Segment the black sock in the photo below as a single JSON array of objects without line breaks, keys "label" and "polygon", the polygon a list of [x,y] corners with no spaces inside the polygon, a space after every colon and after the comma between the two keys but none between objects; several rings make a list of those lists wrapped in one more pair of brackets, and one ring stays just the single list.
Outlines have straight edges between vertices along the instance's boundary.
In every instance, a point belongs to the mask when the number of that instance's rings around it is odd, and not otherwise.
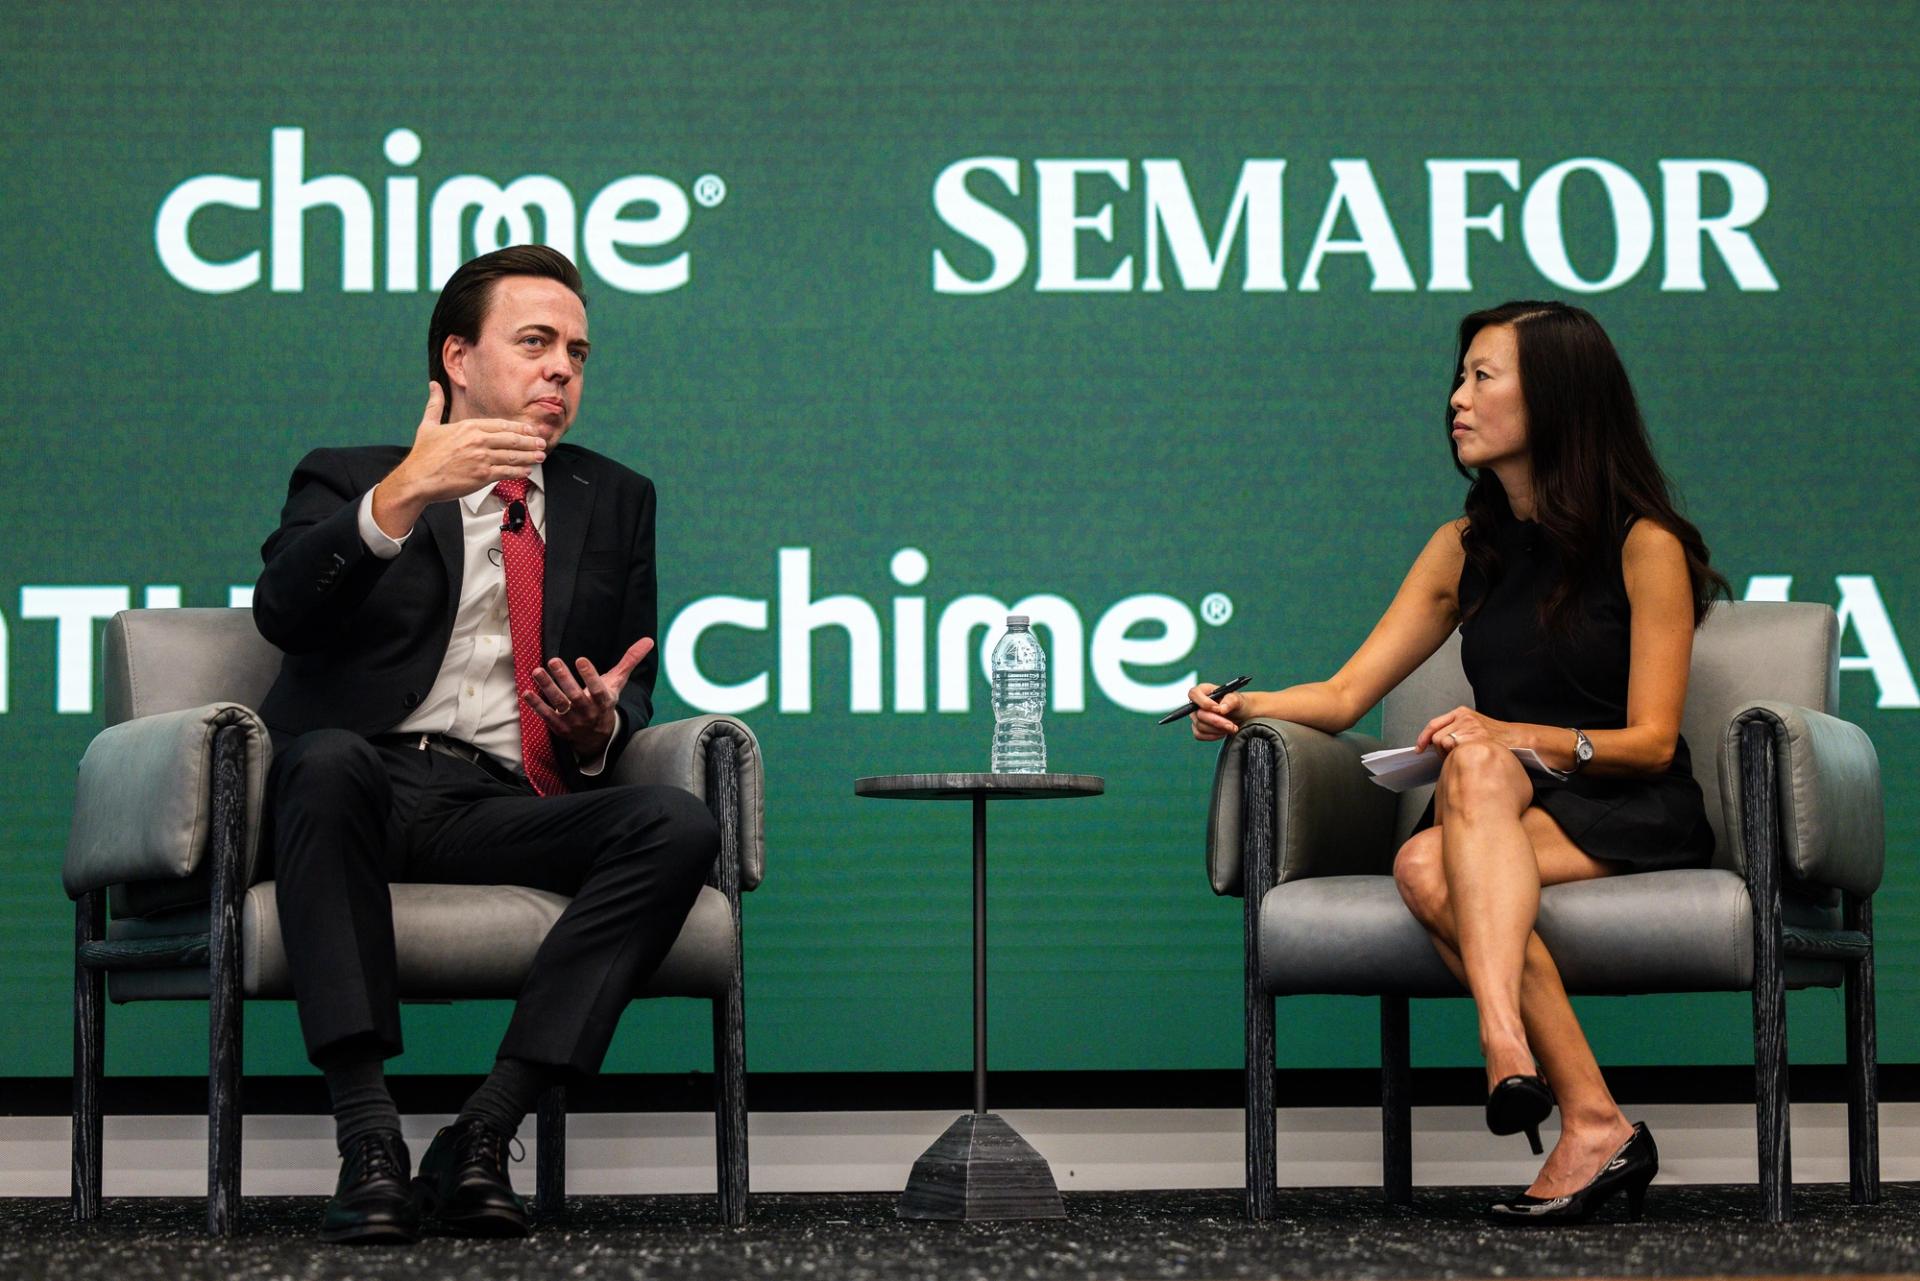
[{"label": "black sock", "polygon": [[399,1134],[400,1116],[385,1083],[383,1057],[376,1051],[363,1051],[359,1055],[331,1056],[323,1069],[335,1119],[337,1148],[344,1153],[350,1141],[366,1133],[383,1130]]},{"label": "black sock", "polygon": [[457,1119],[463,1121],[477,1118],[502,1135],[511,1138],[536,1102],[540,1093],[557,1079],[554,1069],[517,1059],[502,1057],[497,1060],[491,1073],[469,1099]]}]

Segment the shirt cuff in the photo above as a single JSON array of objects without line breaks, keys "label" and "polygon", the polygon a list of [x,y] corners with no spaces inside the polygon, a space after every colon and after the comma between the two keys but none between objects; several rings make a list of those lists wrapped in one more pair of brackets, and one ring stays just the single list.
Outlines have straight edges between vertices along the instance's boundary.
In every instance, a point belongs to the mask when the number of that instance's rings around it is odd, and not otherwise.
[{"label": "shirt cuff", "polygon": [[359,505],[358,526],[362,540],[372,554],[381,559],[392,559],[398,556],[411,535],[411,531],[397,540],[386,534],[378,525],[373,516],[373,499],[377,485],[364,495]]},{"label": "shirt cuff", "polygon": [[581,765],[578,772],[585,777],[597,777],[605,771],[612,743],[619,737],[623,713],[616,706],[616,727],[599,757],[591,766]]}]

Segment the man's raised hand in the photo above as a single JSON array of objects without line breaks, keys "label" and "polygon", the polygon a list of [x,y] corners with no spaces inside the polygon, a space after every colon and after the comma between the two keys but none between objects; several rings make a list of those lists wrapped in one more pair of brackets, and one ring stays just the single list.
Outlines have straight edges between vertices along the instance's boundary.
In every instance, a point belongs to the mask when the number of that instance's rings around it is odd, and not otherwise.
[{"label": "man's raised hand", "polygon": [[563,661],[555,657],[533,672],[533,688],[521,691],[521,698],[547,721],[556,735],[566,741],[578,760],[590,761],[603,751],[618,725],[615,707],[636,666],[654,649],[654,640],[644,637],[629,648],[616,665],[602,675],[584,655],[576,661],[578,681]]},{"label": "man's raised hand", "polygon": [[375,490],[373,509],[374,521],[391,537],[400,538],[413,527],[428,504],[463,496],[504,479],[528,477],[533,467],[545,459],[545,440],[534,427],[516,420],[477,418],[443,423],[444,395],[438,382],[430,382],[427,402],[410,452]]}]

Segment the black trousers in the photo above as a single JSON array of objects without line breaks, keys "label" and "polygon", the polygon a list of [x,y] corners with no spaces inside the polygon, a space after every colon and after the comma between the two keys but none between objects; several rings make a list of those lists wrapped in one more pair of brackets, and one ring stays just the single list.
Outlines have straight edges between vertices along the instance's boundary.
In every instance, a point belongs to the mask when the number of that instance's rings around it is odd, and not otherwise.
[{"label": "black trousers", "polygon": [[308,1056],[319,1063],[344,1042],[372,1045],[390,1057],[402,1049],[389,883],[516,884],[572,896],[537,952],[498,1054],[581,1073],[597,1071],[625,1004],[670,950],[713,863],[719,843],[718,828],[704,804],[688,792],[668,787],[618,786],[542,799],[522,780],[507,781],[472,763],[437,752],[373,743],[349,731],[329,729],[277,741],[267,794],[278,910]]}]

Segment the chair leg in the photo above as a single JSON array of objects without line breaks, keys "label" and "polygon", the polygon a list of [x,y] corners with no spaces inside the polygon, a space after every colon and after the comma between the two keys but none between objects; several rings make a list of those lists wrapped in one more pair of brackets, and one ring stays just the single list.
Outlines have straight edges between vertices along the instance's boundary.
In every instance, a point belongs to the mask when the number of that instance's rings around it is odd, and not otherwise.
[{"label": "chair leg", "polygon": [[1853,1204],[1876,1204],[1880,1198],[1880,1187],[1877,1079],[1877,1041],[1871,900],[1856,900],[1849,894],[1846,901],[1845,929],[1862,931],[1868,938],[1867,954],[1849,965],[1845,981],[1850,1192]]},{"label": "chair leg", "polygon": [[722,1220],[730,1227],[744,1227],[748,1217],[750,1192],[744,1015],[741,897],[741,802],[738,752],[731,738],[711,743],[708,756],[708,800],[720,829],[720,844],[710,881],[728,900],[733,938],[730,976],[726,991],[712,1002],[715,1095],[716,1185]]},{"label": "chair leg", "polygon": [[230,726],[217,731],[211,796],[212,830],[209,938],[208,1234],[221,1238],[238,1230],[241,1215],[243,998],[240,947],[239,906],[246,889],[242,879],[241,856],[245,833],[245,736],[239,726]]},{"label": "chair leg", "polygon": [[1784,1223],[1790,1218],[1791,1160],[1786,1009],[1780,888],[1780,852],[1775,795],[1774,747],[1770,732],[1760,724],[1747,724],[1741,735],[1741,799],[1747,863],[1746,874],[1753,915],[1753,1000],[1758,1156],[1762,1215],[1768,1223]]},{"label": "chair leg", "polygon": [[717,1185],[722,1220],[730,1227],[742,1227],[747,1222],[749,1199],[748,1117],[745,1075],[743,989],[737,973],[726,995],[713,1001],[713,1030],[715,1054],[715,1094]]},{"label": "chair leg", "polygon": [[207,1230],[214,1237],[230,1236],[239,1226],[241,1203],[241,1141],[242,1137],[241,1076],[243,1037],[243,1006],[236,960],[228,969],[225,982],[216,982],[210,996],[210,1067],[208,1089],[209,1132]]},{"label": "chair leg", "polygon": [[1790,1198],[1791,1171],[1789,1098],[1784,983],[1767,985],[1756,982],[1754,1004],[1756,1089],[1756,1116],[1762,1216],[1769,1223],[1784,1223],[1791,1217]]},{"label": "chair leg", "polygon": [[[79,963],[76,957],[75,982],[71,1203],[74,1222],[94,1221],[101,1213],[103,1118],[101,1094],[104,1062],[104,973]],[[95,890],[80,897],[76,909],[76,949],[100,940],[104,930],[104,891]]]},{"label": "chair leg", "polygon": [[565,1215],[567,1099],[565,1086],[554,1085],[539,1095],[536,1149],[536,1209],[541,1218],[555,1221]]},{"label": "chair leg", "polygon": [[1271,1220],[1277,1210],[1277,1150],[1275,1081],[1275,998],[1266,990],[1260,964],[1260,920],[1265,898],[1276,878],[1273,821],[1273,767],[1271,743],[1255,735],[1244,745],[1242,806],[1243,988],[1244,1012],[1246,1213],[1252,1222]]},{"label": "chair leg", "polygon": [[1381,996],[1380,1001],[1382,1079],[1383,1189],[1387,1202],[1396,1205],[1412,1205],[1410,1032],[1409,1027],[1409,999],[1404,996]]},{"label": "chair leg", "polygon": [[1277,1211],[1277,1155],[1274,1045],[1274,998],[1262,993],[1249,997],[1245,1014],[1246,1034],[1246,1138],[1246,1212],[1250,1221],[1261,1222],[1272,1219]]}]

